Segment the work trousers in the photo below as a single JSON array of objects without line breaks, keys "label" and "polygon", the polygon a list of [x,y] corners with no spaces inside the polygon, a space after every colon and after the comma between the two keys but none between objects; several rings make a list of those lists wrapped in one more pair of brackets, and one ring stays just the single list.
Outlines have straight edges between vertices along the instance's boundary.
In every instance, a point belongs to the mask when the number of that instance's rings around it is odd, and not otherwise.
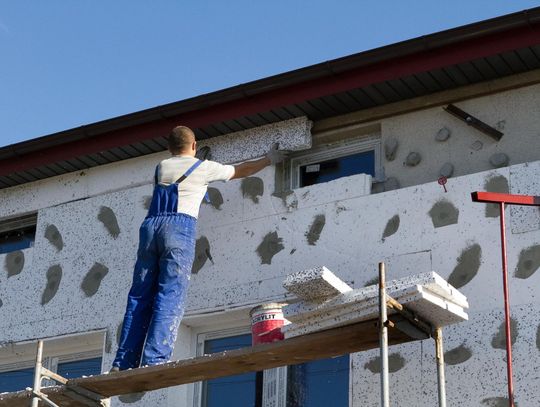
[{"label": "work trousers", "polygon": [[146,218],[140,228],[139,245],[131,289],[129,293],[118,350],[113,365],[123,370],[136,367],[164,363],[170,360],[173,351],[179,325],[184,314],[186,295],[190,278],[195,249],[196,219],[188,215],[179,213],[166,213]]}]

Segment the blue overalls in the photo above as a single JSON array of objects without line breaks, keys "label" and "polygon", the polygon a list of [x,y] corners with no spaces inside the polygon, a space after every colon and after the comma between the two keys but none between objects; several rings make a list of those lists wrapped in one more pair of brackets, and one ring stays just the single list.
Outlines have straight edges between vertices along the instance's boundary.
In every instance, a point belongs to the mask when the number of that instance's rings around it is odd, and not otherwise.
[{"label": "blue overalls", "polygon": [[177,212],[178,204],[178,185],[194,171],[203,161],[198,160],[187,172],[174,183],[167,186],[158,185],[158,166],[155,175],[155,185],[149,211],[139,230],[139,244],[132,285],[128,298],[118,350],[113,364],[122,370],[167,362],[172,354],[177,335],[177,331],[184,312],[185,301],[195,252],[196,218],[189,215]]}]

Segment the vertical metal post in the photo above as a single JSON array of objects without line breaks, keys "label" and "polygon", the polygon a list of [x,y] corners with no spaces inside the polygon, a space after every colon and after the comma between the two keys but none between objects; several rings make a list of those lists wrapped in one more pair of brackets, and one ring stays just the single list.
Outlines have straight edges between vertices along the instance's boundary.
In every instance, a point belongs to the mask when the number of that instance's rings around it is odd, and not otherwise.
[{"label": "vertical metal post", "polygon": [[446,407],[446,394],[445,373],[444,356],[443,345],[442,328],[439,327],[435,329],[436,360],[437,360],[438,386],[438,393],[439,407]]},{"label": "vertical metal post", "polygon": [[[33,387],[33,391],[39,393],[41,390],[41,380],[42,362],[43,344],[43,340],[38,340],[37,348],[36,363],[35,367]],[[33,395],[31,407],[38,407],[39,397]]]},{"label": "vertical metal post", "polygon": [[379,266],[379,327],[380,349],[381,371],[381,407],[389,407],[389,385],[388,352],[388,339],[387,316],[387,302],[385,284],[385,264],[380,261]]},{"label": "vertical metal post", "polygon": [[514,400],[513,379],[512,356],[511,331],[511,325],[509,300],[508,277],[507,266],[506,243],[505,220],[505,202],[499,202],[500,210],[500,220],[501,242],[502,263],[503,273],[504,306],[505,312],[505,326],[506,342],[507,364],[508,390],[509,407],[515,407]]}]

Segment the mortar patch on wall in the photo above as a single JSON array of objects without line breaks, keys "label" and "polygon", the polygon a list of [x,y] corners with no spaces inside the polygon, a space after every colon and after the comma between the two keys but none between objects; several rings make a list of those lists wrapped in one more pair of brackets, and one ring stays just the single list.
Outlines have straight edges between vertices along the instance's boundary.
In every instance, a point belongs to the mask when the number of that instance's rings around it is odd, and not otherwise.
[{"label": "mortar patch on wall", "polygon": [[55,247],[57,251],[61,251],[62,250],[64,245],[62,236],[57,228],[54,224],[49,224],[46,229],[44,235],[47,240]]},{"label": "mortar patch on wall", "polygon": [[62,277],[62,269],[60,265],[52,265],[48,270],[46,276],[47,281],[45,289],[42,295],[41,304],[44,305],[51,301],[57,293]]},{"label": "mortar patch on wall", "polygon": [[522,279],[530,278],[537,270],[540,266],[540,245],[534,245],[522,250],[519,256],[519,260],[515,270],[515,277]]},{"label": "mortar patch on wall", "polygon": [[463,363],[470,359],[472,356],[472,351],[463,344],[455,348],[444,353],[444,360],[446,364],[451,365],[455,365]]},{"label": "mortar patch on wall", "polygon": [[422,158],[419,152],[410,152],[407,156],[405,162],[403,163],[407,166],[412,167],[416,166],[420,163]]},{"label": "mortar patch on wall", "polygon": [[448,162],[444,164],[439,171],[439,175],[443,177],[449,178],[453,175],[454,171],[454,165],[451,163]]},{"label": "mortar patch on wall", "polygon": [[98,216],[98,220],[101,221],[111,236],[116,239],[120,233],[120,230],[117,219],[115,214],[111,208],[105,206],[101,206]]},{"label": "mortar patch on wall", "polygon": [[212,205],[215,209],[220,210],[221,206],[224,202],[224,201],[223,197],[221,193],[217,188],[209,187],[207,190],[210,203],[203,199],[203,203]]},{"label": "mortar patch on wall", "polygon": [[364,287],[367,287],[373,285],[378,285],[379,281],[379,277],[377,276],[376,276],[365,282]]},{"label": "mortar patch on wall", "polygon": [[[400,370],[405,366],[406,362],[404,358],[398,353],[393,353],[388,356],[388,362],[389,372],[392,373],[396,372]],[[368,362],[364,364],[364,368],[375,374],[380,373],[380,356],[376,356],[378,357],[373,358]]]},{"label": "mortar patch on wall", "polygon": [[399,228],[400,224],[400,218],[398,214],[396,214],[390,219],[388,221],[382,235],[382,241],[384,242],[387,237],[391,236],[397,232]]},{"label": "mortar patch on wall", "polygon": [[[499,327],[497,332],[492,338],[491,342],[491,346],[496,349],[506,349],[505,323],[506,322],[502,322]],[[510,320],[511,336],[511,344],[515,344],[519,333],[518,324],[515,319],[511,318]]]},{"label": "mortar patch on wall", "polygon": [[316,215],[311,225],[309,230],[305,234],[309,245],[316,245],[316,243],[319,239],[323,229],[325,225],[326,219],[324,214]]},{"label": "mortar patch on wall", "polygon": [[[482,404],[488,407],[506,407],[510,404],[508,398],[504,397],[492,397],[490,398],[486,398],[482,400]],[[517,403],[514,403],[515,407],[519,407]]]},{"label": "mortar patch on wall", "polygon": [[459,216],[459,210],[449,201],[443,199],[435,203],[428,213],[431,218],[434,227],[437,228],[447,226],[453,224],[457,224]]},{"label": "mortar patch on wall", "polygon": [[397,139],[392,137],[387,139],[384,144],[384,148],[385,156],[388,161],[393,161],[395,158],[398,147],[398,143]]},{"label": "mortar patch on wall", "polygon": [[195,250],[195,256],[192,268],[192,273],[197,274],[202,268],[208,259],[213,263],[213,259],[211,255],[210,249],[210,245],[208,240],[206,236],[202,236],[196,241]]},{"label": "mortar patch on wall", "polygon": [[145,394],[145,392],[138,392],[136,393],[132,393],[121,395],[118,397],[121,402],[127,404],[133,403],[137,402],[143,398]]},{"label": "mortar patch on wall", "polygon": [[109,270],[106,266],[100,263],[96,262],[85,276],[81,284],[81,288],[87,297],[90,297],[96,294],[101,284],[103,278],[108,274]]},{"label": "mortar patch on wall", "polygon": [[[509,186],[507,178],[501,175],[492,175],[487,178],[484,187],[485,191],[489,192],[504,193],[509,193]],[[486,204],[485,217],[499,217],[499,204],[489,203]]]},{"label": "mortar patch on wall", "polygon": [[496,153],[491,156],[489,160],[491,165],[495,168],[499,168],[504,167],[508,165],[510,160],[507,154],[503,153]]},{"label": "mortar patch on wall", "polygon": [[261,264],[271,264],[272,257],[284,249],[282,242],[283,239],[278,236],[277,232],[269,232],[264,238],[256,250],[261,260]]},{"label": "mortar patch on wall", "polygon": [[248,197],[255,203],[259,203],[259,196],[262,196],[264,192],[264,183],[262,179],[258,177],[247,177],[242,179],[241,188],[242,194],[244,198]]},{"label": "mortar patch on wall", "polygon": [[20,250],[8,253],[5,258],[5,262],[4,266],[7,271],[7,277],[9,278],[16,275],[20,274],[22,271],[24,266],[25,260],[24,252]]},{"label": "mortar patch on wall", "polygon": [[478,272],[481,262],[482,250],[480,244],[473,244],[463,250],[457,260],[457,264],[448,279],[449,283],[456,288],[461,288],[472,280]]},{"label": "mortar patch on wall", "polygon": [[440,129],[439,129],[435,137],[435,140],[439,142],[443,142],[447,140],[450,137],[451,133],[450,129],[446,128],[448,127],[444,127]]}]

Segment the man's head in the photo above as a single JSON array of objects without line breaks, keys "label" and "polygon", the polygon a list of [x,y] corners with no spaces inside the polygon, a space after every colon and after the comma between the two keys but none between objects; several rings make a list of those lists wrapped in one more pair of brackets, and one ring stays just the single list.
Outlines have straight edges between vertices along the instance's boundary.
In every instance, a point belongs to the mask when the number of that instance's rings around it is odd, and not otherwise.
[{"label": "man's head", "polygon": [[192,130],[185,126],[176,126],[171,132],[168,139],[168,147],[170,152],[174,155],[188,155],[195,156],[196,150],[196,143],[195,136]]}]

